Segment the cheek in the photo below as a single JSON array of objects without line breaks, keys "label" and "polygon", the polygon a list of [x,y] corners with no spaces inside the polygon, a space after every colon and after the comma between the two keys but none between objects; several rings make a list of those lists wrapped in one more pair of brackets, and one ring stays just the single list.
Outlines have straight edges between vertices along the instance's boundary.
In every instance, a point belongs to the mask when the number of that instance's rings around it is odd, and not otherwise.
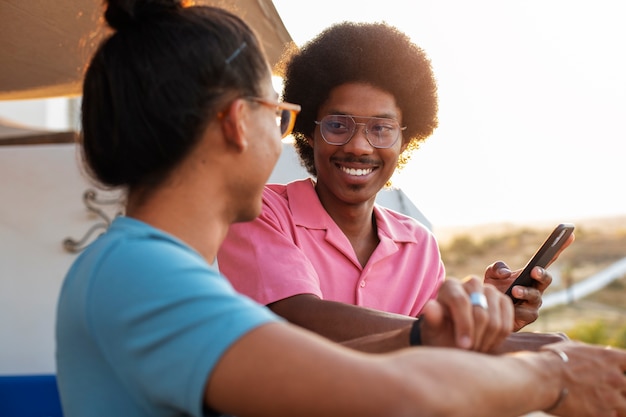
[{"label": "cheek", "polygon": [[389,160],[393,161],[393,165],[395,169],[399,160],[403,152],[406,150],[407,144],[405,143],[400,142],[390,149],[386,150],[387,151],[389,156]]},{"label": "cheek", "polygon": [[320,166],[328,163],[330,158],[329,151],[325,144],[318,142],[316,146],[312,145],[312,151],[314,164],[319,175]]},{"label": "cheek", "polygon": [[398,150],[386,150],[386,152],[379,152],[379,156],[384,162],[384,171],[391,177],[398,166],[398,162],[400,157],[400,153],[398,153]]},{"label": "cheek", "polygon": [[282,149],[283,145],[281,140],[278,140],[274,142],[274,152],[273,165],[274,167],[277,163],[279,159],[282,152]]},{"label": "cheek", "polygon": [[312,148],[316,159],[316,161],[318,157],[327,157],[333,154],[341,149],[341,146],[330,145],[324,141],[324,139],[317,133],[314,139],[308,139],[308,143]]},{"label": "cheek", "polygon": [[268,139],[265,147],[265,151],[267,155],[269,161],[272,162],[272,166],[276,164],[279,158],[282,151],[282,141],[280,137],[280,130],[275,123],[271,122],[266,125],[265,134],[264,136]]},{"label": "cheek", "polygon": [[275,131],[268,129],[263,130],[258,130],[257,134],[251,142],[250,156],[256,160],[255,165],[257,168],[257,178],[261,178],[265,175],[269,176],[275,167],[282,151],[282,143],[278,135]]},{"label": "cheek", "polygon": [[279,131],[275,127],[275,125],[269,128],[266,132],[265,139],[266,141],[262,151],[266,161],[269,166],[270,172],[274,169],[280,157],[282,150],[283,145],[281,140]]}]

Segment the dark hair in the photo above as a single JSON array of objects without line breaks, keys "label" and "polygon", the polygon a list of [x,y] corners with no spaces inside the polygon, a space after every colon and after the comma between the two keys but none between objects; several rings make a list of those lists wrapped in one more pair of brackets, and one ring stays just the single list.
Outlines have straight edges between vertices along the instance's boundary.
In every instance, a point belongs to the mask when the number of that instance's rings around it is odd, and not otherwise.
[{"label": "dark hair", "polygon": [[111,187],[122,186],[130,187],[152,185],[162,182],[169,172],[194,147],[207,123],[226,105],[225,99],[246,95],[259,96],[262,77],[269,77],[269,68],[263,50],[251,29],[238,17],[222,9],[205,6],[184,7],[180,0],[109,0],[105,18],[115,32],[99,46],[88,67],[83,85],[82,118],[82,151],[88,172],[103,185]]},{"label": "dark hair", "polygon": [[300,104],[302,108],[294,127],[295,145],[303,165],[312,176],[317,176],[314,164],[313,151],[305,138],[313,135],[318,110],[328,98],[331,90],[338,86],[352,82],[363,82],[381,89],[393,95],[403,115],[402,124],[408,127],[403,133],[403,140],[409,145],[399,159],[398,168],[402,168],[422,141],[432,134],[438,123],[437,87],[430,61],[423,50],[414,44],[406,34],[385,23],[363,23],[343,22],[329,27],[303,46],[300,50],[294,47],[285,53],[277,69],[284,77],[283,100]]}]

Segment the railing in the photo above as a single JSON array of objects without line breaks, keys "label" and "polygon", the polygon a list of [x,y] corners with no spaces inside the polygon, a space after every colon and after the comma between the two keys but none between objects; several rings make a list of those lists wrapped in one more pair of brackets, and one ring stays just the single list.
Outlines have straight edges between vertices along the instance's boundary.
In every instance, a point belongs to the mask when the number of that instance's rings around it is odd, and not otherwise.
[{"label": "railing", "polygon": [[626,275],[626,257],[625,257],[599,272],[565,289],[552,293],[545,294],[543,297],[542,309],[547,309],[556,306],[570,303],[575,300],[583,298],[588,295],[603,288],[610,283]]}]

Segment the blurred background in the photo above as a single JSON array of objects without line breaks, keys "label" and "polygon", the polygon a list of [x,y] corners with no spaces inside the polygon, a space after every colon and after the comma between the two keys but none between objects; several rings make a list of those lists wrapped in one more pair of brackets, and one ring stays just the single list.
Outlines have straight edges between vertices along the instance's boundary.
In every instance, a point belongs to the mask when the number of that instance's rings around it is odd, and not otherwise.
[{"label": "blurred background", "polygon": [[[431,228],[439,240],[450,278],[482,273],[487,265],[501,258],[513,268],[521,268],[558,222],[576,223],[576,241],[551,268],[554,278],[539,321],[528,330],[567,331],[570,336],[597,343],[626,346],[626,163],[626,104],[625,5],[620,0],[482,1],[417,0],[409,3],[401,0],[372,1],[206,0],[198,3],[223,5],[239,14],[257,29],[274,63],[288,41],[302,45],[326,27],[339,21],[386,21],[407,33],[430,56],[439,85],[440,127],[413,156],[408,166],[393,178],[397,190],[381,194],[381,203],[414,216]],[[80,82],[85,61],[106,32],[99,26],[100,2],[96,0],[33,2],[0,0],[0,203],[0,370],[0,374],[54,372],[53,326],[56,298],[64,274],[78,252],[105,228],[119,210],[119,194],[94,189],[80,171],[74,139],[79,128]],[[306,175],[288,142],[271,181],[286,181]]]}]

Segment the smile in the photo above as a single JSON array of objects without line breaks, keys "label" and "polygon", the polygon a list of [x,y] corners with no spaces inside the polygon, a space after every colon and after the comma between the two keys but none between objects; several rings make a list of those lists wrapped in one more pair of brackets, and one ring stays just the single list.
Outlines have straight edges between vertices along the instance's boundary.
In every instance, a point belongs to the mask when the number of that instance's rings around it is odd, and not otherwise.
[{"label": "smile", "polygon": [[356,176],[364,176],[369,174],[374,171],[373,170],[372,168],[363,169],[359,169],[342,167],[340,169],[349,175]]}]

